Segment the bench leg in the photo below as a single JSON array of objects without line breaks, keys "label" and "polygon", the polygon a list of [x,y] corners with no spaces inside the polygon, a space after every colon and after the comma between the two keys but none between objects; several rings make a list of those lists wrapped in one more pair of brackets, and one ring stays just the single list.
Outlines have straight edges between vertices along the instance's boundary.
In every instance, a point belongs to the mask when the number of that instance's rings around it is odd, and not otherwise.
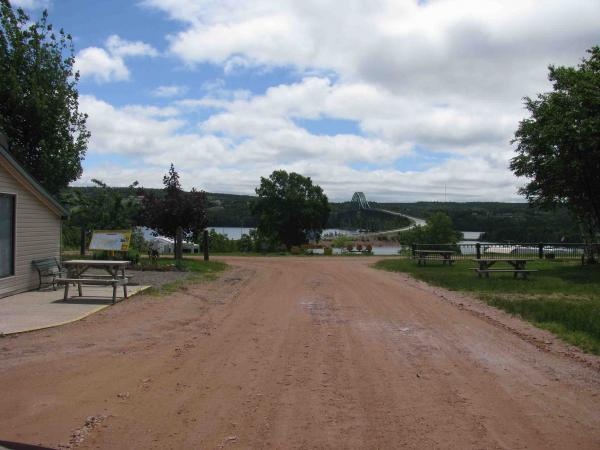
[{"label": "bench leg", "polygon": [[115,282],[113,285],[112,305],[113,303],[114,305],[116,301],[117,285]]},{"label": "bench leg", "polygon": [[66,301],[68,299],[69,289],[69,283],[65,283],[64,299],[62,300]]},{"label": "bench leg", "polygon": [[82,284],[80,283],[78,283],[78,292],[80,297],[82,297],[83,296],[82,291]]}]

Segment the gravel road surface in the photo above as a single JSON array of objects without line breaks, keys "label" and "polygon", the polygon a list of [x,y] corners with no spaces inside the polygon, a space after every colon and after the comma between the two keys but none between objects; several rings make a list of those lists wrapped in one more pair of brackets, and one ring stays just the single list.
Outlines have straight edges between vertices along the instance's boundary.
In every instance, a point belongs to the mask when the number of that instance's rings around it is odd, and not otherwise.
[{"label": "gravel road surface", "polygon": [[146,449],[563,449],[600,449],[600,360],[573,350],[547,333],[470,299],[428,286],[402,275],[374,270],[370,265],[378,258],[222,258],[232,266],[218,281],[192,286],[170,297],[134,297],[77,323],[0,340],[0,439],[59,448]]}]

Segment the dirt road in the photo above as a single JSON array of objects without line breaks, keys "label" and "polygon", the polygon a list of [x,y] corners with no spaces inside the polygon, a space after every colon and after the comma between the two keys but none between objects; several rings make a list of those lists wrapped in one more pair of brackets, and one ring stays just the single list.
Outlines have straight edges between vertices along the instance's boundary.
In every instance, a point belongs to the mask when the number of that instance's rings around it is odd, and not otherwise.
[{"label": "dirt road", "polygon": [[0,439],[59,447],[115,449],[249,449],[398,449],[454,448],[459,449],[600,449],[600,371],[593,357],[585,363],[563,353],[566,347],[526,324],[477,304],[427,287],[404,276],[370,269],[371,258],[228,258],[232,267],[220,280],[188,289],[168,298],[137,297],[69,326],[0,339]]}]

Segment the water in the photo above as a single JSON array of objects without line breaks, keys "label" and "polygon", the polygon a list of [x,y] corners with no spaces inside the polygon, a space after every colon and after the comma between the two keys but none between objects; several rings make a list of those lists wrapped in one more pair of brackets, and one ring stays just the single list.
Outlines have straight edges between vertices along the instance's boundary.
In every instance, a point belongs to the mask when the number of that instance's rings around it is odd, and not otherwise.
[{"label": "water", "polygon": [[251,230],[254,230],[254,228],[244,227],[208,227],[208,231],[213,230],[218,233],[226,236],[230,239],[235,240],[239,240],[243,234],[249,234]]},{"label": "water", "polygon": [[[244,227],[221,227],[218,226],[214,227],[208,227],[209,231],[212,230],[220,234],[227,235],[228,239],[239,240],[243,234],[249,234],[250,231],[255,229],[254,228]],[[333,229],[324,229],[322,235],[324,237],[328,235],[334,237],[340,235],[355,235],[359,233],[357,231],[353,231],[341,229]]]}]

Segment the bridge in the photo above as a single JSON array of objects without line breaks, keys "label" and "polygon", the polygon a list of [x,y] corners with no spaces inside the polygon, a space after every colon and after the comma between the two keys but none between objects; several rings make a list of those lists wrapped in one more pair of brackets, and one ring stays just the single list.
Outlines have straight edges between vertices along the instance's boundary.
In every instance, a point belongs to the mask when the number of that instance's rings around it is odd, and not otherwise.
[{"label": "bridge", "polygon": [[359,209],[370,209],[370,206],[368,202],[364,193],[362,192],[355,192],[353,195],[352,199],[352,203],[353,203],[357,204]]},{"label": "bridge", "polygon": [[423,226],[427,223],[423,219],[417,218],[395,211],[371,207],[364,193],[362,192],[355,192],[352,197],[352,203],[356,205],[358,209],[376,211],[395,216],[399,216],[407,218],[411,221],[410,225],[406,227],[398,229],[376,232],[368,233],[368,235],[373,236],[393,234],[400,232],[409,230],[417,226]]}]

